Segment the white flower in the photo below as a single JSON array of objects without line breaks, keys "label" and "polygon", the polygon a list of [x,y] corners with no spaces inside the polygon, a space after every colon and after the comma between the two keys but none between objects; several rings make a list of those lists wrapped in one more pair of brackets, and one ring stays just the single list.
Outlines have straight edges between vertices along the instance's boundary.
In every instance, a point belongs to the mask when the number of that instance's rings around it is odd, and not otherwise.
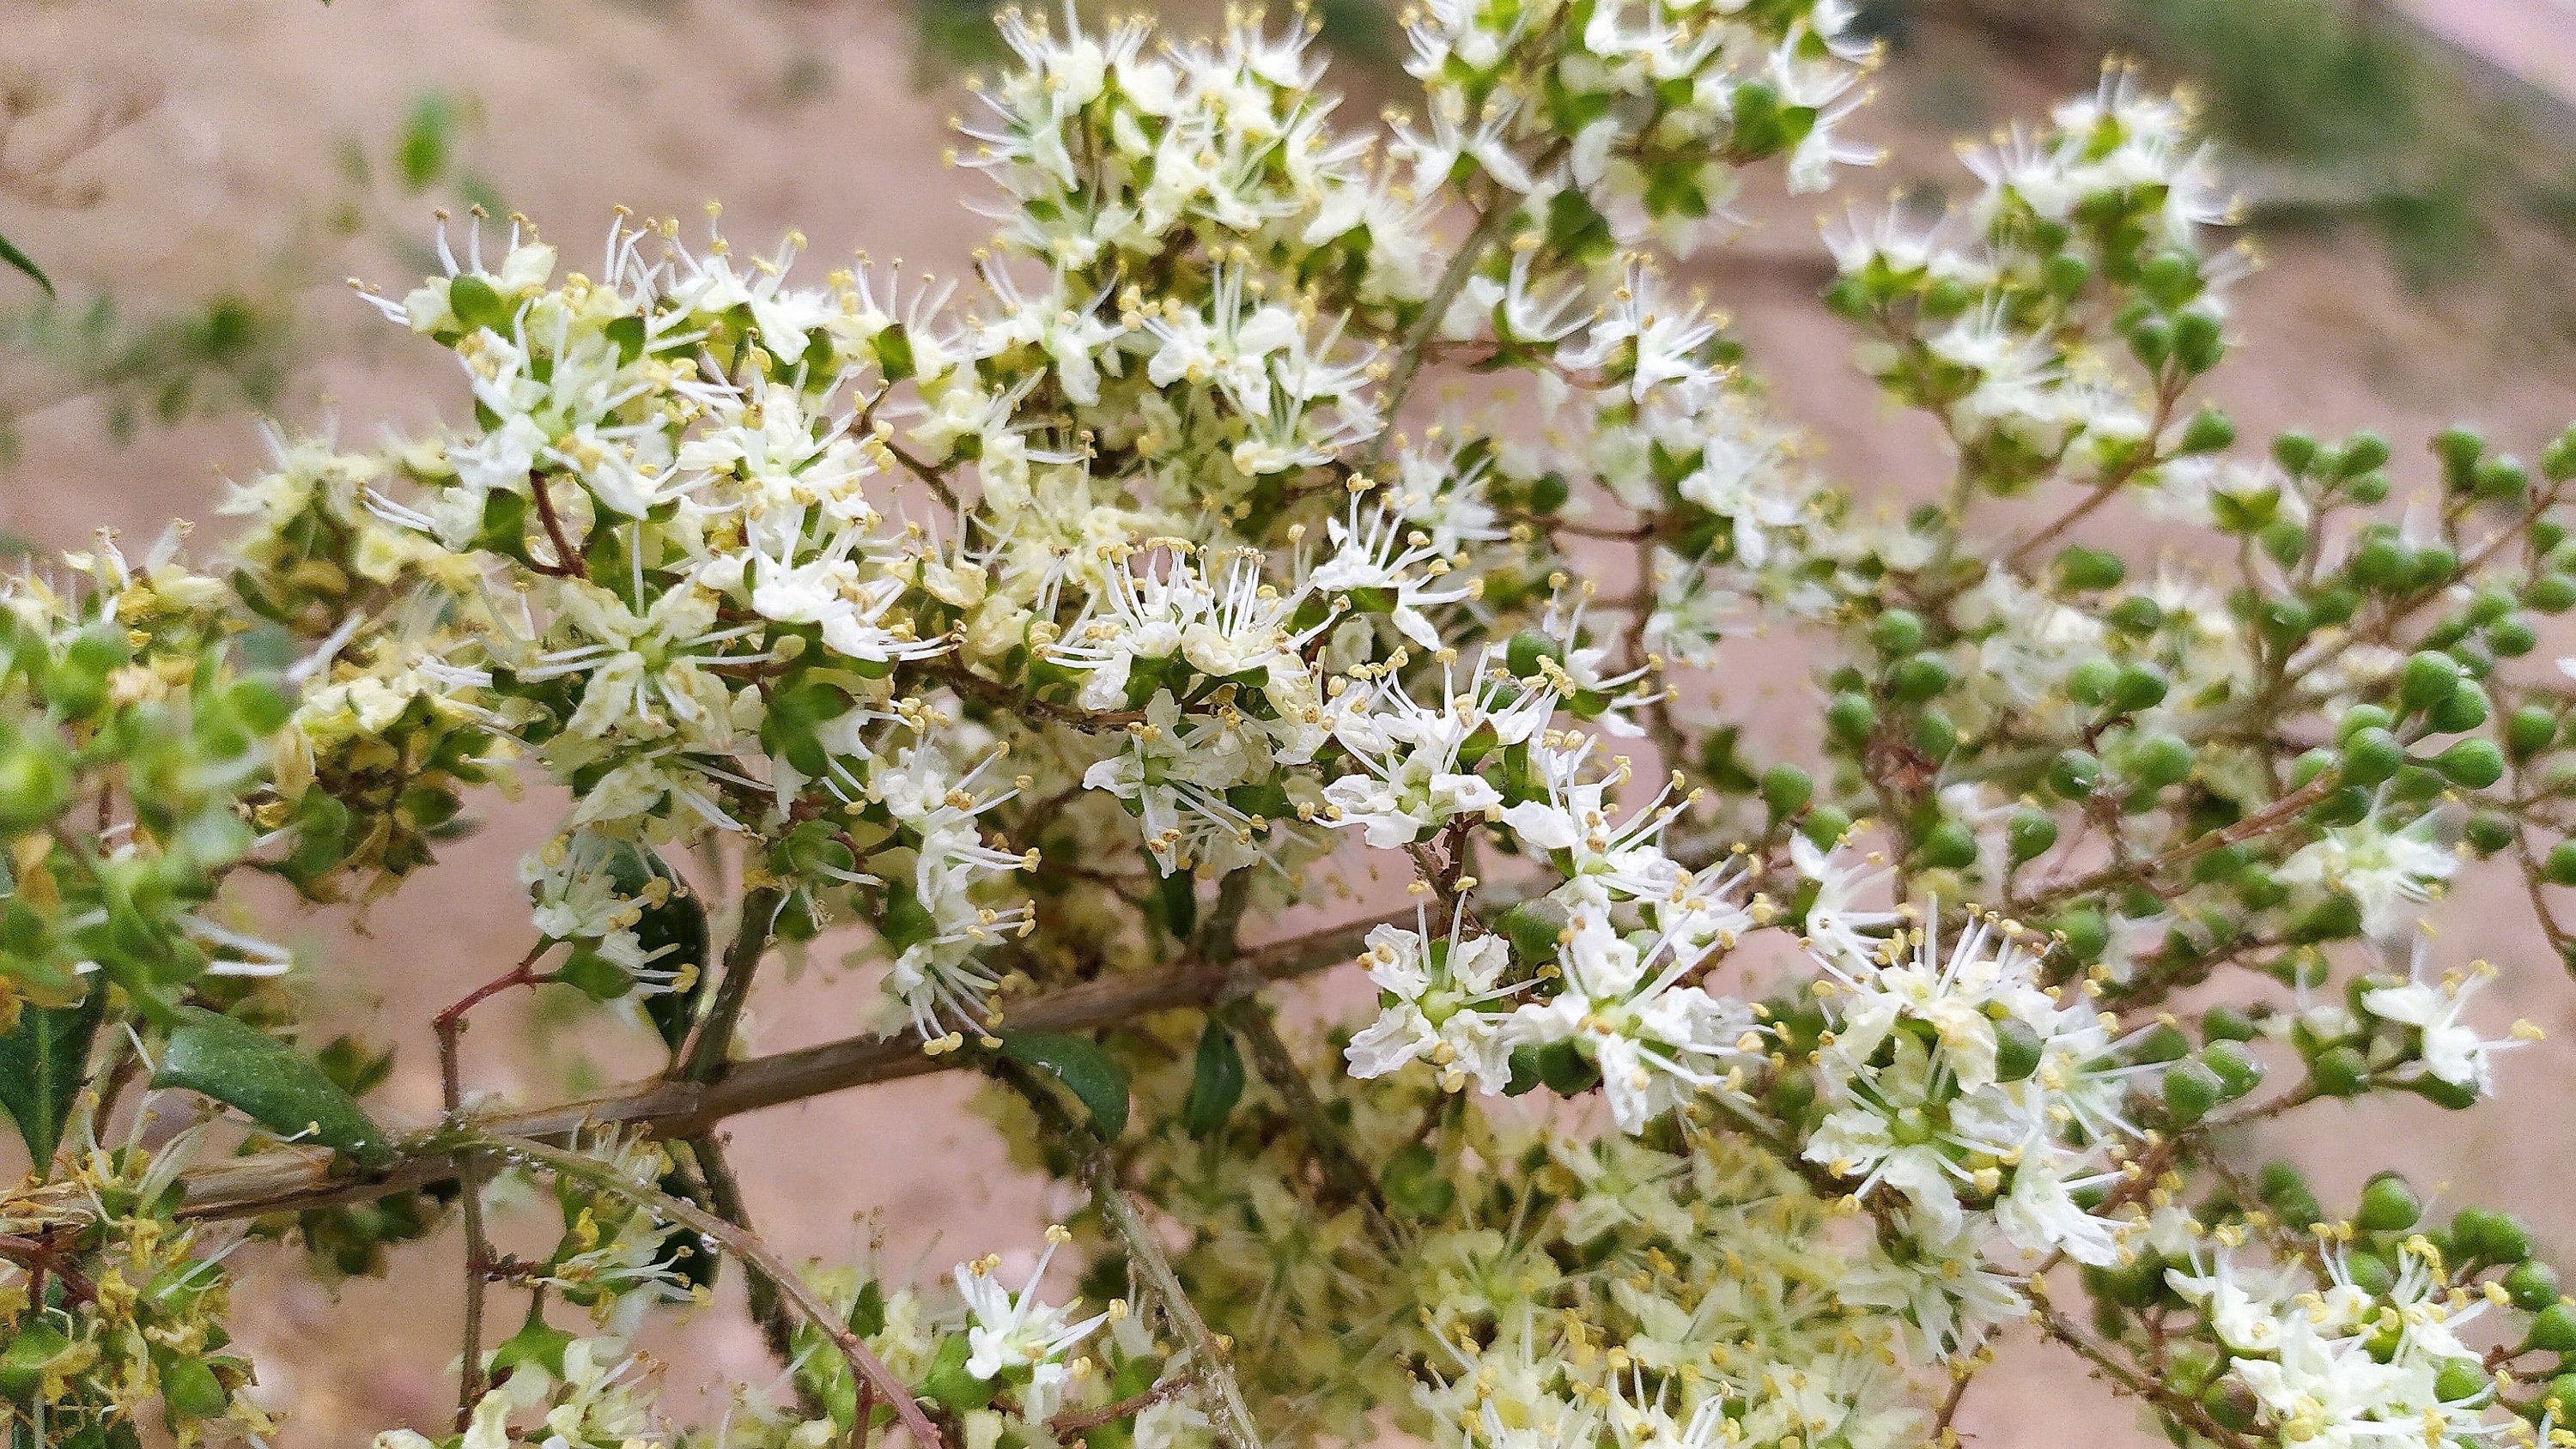
[{"label": "white flower", "polygon": [[2385,941],[2409,926],[2406,907],[2431,901],[2459,867],[2458,855],[2428,838],[2434,822],[2429,815],[2406,827],[2391,830],[2376,813],[2353,826],[2327,830],[2322,837],[2291,855],[2276,874],[2285,883],[2332,889],[2349,896],[2359,908],[2364,933]]},{"label": "white flower", "polygon": [[1054,1251],[1071,1237],[1062,1227],[1049,1228],[1046,1247],[1022,1288],[1014,1294],[993,1278],[996,1261],[990,1258],[955,1268],[954,1281],[969,1313],[967,1372],[980,1380],[1025,1376],[1024,1411],[1034,1421],[1053,1414],[1069,1374],[1063,1356],[1111,1317],[1107,1312],[1069,1323],[1067,1309],[1042,1302],[1037,1291]]},{"label": "white flower", "polygon": [[1361,960],[1383,997],[1378,1021],[1354,1036],[1345,1052],[1353,1075],[1364,1079],[1385,1075],[1416,1059],[1427,1059],[1440,1069],[1443,1087],[1455,1092],[1471,1079],[1483,1093],[1501,1092],[1510,1075],[1506,1017],[1490,1010],[1520,989],[1499,984],[1510,963],[1510,949],[1498,935],[1462,935],[1466,912],[1460,908],[1445,940],[1431,940],[1427,922],[1418,917],[1415,932],[1383,924],[1370,930]]}]

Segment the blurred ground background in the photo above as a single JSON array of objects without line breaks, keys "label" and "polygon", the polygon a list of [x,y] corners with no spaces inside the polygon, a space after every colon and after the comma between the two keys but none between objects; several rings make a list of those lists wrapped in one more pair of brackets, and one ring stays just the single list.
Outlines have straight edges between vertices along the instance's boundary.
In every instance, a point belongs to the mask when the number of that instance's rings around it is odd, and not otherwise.
[{"label": "blurred ground background", "polygon": [[[178,514],[208,520],[222,479],[258,469],[263,416],[360,440],[462,411],[452,367],[347,295],[351,274],[398,292],[425,266],[432,208],[526,211],[583,267],[614,205],[687,217],[721,196],[727,231],[752,246],[800,226],[820,260],[858,249],[953,273],[987,228],[961,205],[979,183],[938,169],[961,70],[991,59],[983,0],[169,0],[0,0],[0,231],[52,275],[59,302],[0,271],[0,533],[8,547],[75,547],[102,523],[140,544]],[[1979,133],[2089,85],[2105,52],[2196,89],[2247,193],[2249,230],[2267,265],[2240,293],[2239,350],[2216,387],[2252,439],[2282,427],[2382,427],[2402,449],[2460,417],[2527,453],[2576,415],[2576,120],[2576,8],[2553,0],[1871,0],[1863,8],[1894,49],[1864,129],[1894,154],[1851,192],[1964,185],[1945,138]],[[1048,1194],[1010,1170],[953,1082],[879,1088],[740,1120],[735,1153],[761,1226],[790,1252],[848,1258],[880,1230],[894,1267],[1035,1243]],[[2297,1120],[2329,1204],[2396,1151],[2405,1165],[2532,1214],[2560,1255],[2576,1247],[2576,1119],[2566,1110],[2576,993],[2505,887],[2450,903],[2446,956],[2490,956],[2507,967],[2497,1015],[2529,1014],[2558,1039],[2506,1063],[2507,1104],[2456,1128],[2429,1107],[2319,1108]],[[394,1280],[323,1289],[247,1255],[244,1325],[292,1449],[363,1444],[375,1428],[443,1419],[454,1338],[454,1240],[450,1236],[399,1251]],[[424,1121],[437,1102],[425,1018],[524,949],[514,862],[549,829],[554,800],[502,811],[437,872],[367,915],[313,919],[299,938],[326,1009],[401,1049],[386,1115]],[[1821,270],[1814,204],[1752,194],[1742,241],[1693,268],[1735,315],[1785,410],[1815,432],[1828,466],[1856,489],[1900,501],[1944,467],[1927,432],[1887,415],[1846,363],[1848,339],[1811,301]],[[2129,1409],[2034,1352],[2008,1351],[1960,1422],[1996,1447],[2152,1442]],[[468,1047],[473,1079],[532,1101],[632,1076],[635,1041],[590,1031],[529,1054],[537,1020],[487,1011]],[[1318,5],[1354,119],[1401,95],[1400,40],[1375,0]],[[761,994],[751,1032],[764,1051],[851,1032],[873,1003],[819,969]],[[1811,708],[1801,660],[1756,643],[1722,683],[1785,742]],[[765,1373],[755,1336],[718,1311],[660,1341],[685,1379]],[[1218,21],[1205,5],[1169,15],[1181,32]]]}]

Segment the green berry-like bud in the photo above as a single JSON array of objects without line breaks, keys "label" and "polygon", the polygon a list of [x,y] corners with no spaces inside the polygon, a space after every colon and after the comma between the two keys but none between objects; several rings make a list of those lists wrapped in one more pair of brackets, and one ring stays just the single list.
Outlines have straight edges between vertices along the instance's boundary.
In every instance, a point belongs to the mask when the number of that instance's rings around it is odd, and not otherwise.
[{"label": "green berry-like bud", "polygon": [[2407,760],[2406,748],[2392,732],[2384,728],[2373,726],[2364,729],[2345,742],[2341,779],[2348,783],[2364,786],[2374,786],[2392,777]]},{"label": "green berry-like bud", "polygon": [[1919,858],[1926,867],[1940,869],[1959,869],[1974,864],[1978,856],[1977,843],[1973,832],[1962,822],[1944,818],[1926,834],[1919,848]]},{"label": "green berry-like bud", "polygon": [[2461,564],[2457,553],[2445,545],[2433,543],[2417,550],[2413,556],[2411,584],[2418,589],[2432,588],[2449,582],[2458,574]]},{"label": "green berry-like bud", "polygon": [[1801,818],[1799,829],[1813,844],[1829,848],[1841,840],[1853,827],[1853,818],[1845,811],[1830,805],[1817,805],[1810,808]]},{"label": "green berry-like bud", "polygon": [[2422,1205],[2420,1197],[2404,1177],[2394,1171],[2378,1173],[2365,1185],[2354,1221],[2356,1226],[2369,1232],[2401,1232],[2411,1229],[2421,1219]]},{"label": "green berry-like bud", "polygon": [[1900,661],[1890,672],[1888,681],[1890,693],[1900,701],[1918,703],[1934,698],[1951,687],[1955,677],[1947,660],[1937,653],[1924,652],[1912,655]]},{"label": "green berry-like bud", "polygon": [[2516,830],[2511,817],[2494,811],[2481,811],[2472,815],[2463,827],[2464,839],[2481,858],[2490,857],[2510,847],[2515,838]]},{"label": "green berry-like bud", "polygon": [[2024,864],[2044,854],[2054,846],[2059,836],[2059,830],[2056,820],[2045,812],[2032,807],[2015,811],[2007,824],[2006,833],[2011,861],[2015,865]]},{"label": "green berry-like bud", "polygon": [[2052,932],[2064,938],[2066,952],[2077,961],[2089,961],[2097,958],[2108,943],[2108,926],[2101,913],[2089,907],[2080,907],[2062,914],[2049,924]]},{"label": "green berry-like bud", "polygon": [[2503,755],[2493,741],[2483,738],[2469,738],[2455,743],[2436,757],[2434,763],[2444,777],[2465,788],[2483,789],[2493,785],[2502,777],[2506,766]]},{"label": "green berry-like bud", "polygon": [[2217,1074],[2201,1061],[2187,1059],[2173,1065],[2164,1075],[2162,1093],[2167,1112],[2176,1126],[2185,1128],[2198,1124],[2222,1098],[2224,1086]]},{"label": "green berry-like bud", "polygon": [[2370,472],[2386,466],[2392,456],[2391,448],[2385,437],[2364,429],[2349,436],[2340,450],[2340,472],[2347,476]]},{"label": "green berry-like bud", "polygon": [[2358,1050],[2348,1045],[2339,1045],[2319,1054],[2311,1064],[2311,1077],[2318,1094],[2331,1097],[2349,1097],[2361,1093],[2368,1085],[2369,1071],[2366,1061]]},{"label": "green berry-like bud", "polygon": [[71,752],[54,730],[40,726],[34,733],[0,744],[0,834],[15,836],[41,830],[70,806],[77,786],[77,766]]},{"label": "green berry-like bud", "polygon": [[2223,1100],[2233,1101],[2243,1097],[2258,1087],[2264,1075],[2260,1064],[2239,1042],[2221,1041],[2204,1048],[2200,1059],[2221,1083]]},{"label": "green berry-like bud", "polygon": [[2576,886],[2576,840],[2562,841],[2551,849],[2543,861],[2541,873],[2550,883],[2562,886]]},{"label": "green berry-like bud", "polygon": [[2444,1362],[2436,1376],[2434,1392],[2437,1399],[2446,1403],[2478,1398],[2492,1387],[2492,1379],[2477,1360],[2468,1358],[2454,1358]]},{"label": "green berry-like bud", "polygon": [[2454,692],[2461,676],[2459,663],[2447,654],[2427,650],[2413,654],[2401,669],[2399,690],[2401,702],[2414,711],[2428,709],[2446,699]]},{"label": "green berry-like bud", "polygon": [[[2525,1348],[2563,1355],[2576,1354],[2576,1309],[2564,1303],[2553,1302],[2538,1308],[2525,1343]],[[2571,1407],[2576,1407],[2576,1401],[2571,1401]]]},{"label": "green berry-like bud", "polygon": [[2112,588],[2123,582],[2126,576],[2125,563],[2116,553],[2075,545],[2062,550],[2054,562],[2061,581],[2071,591],[2091,591]]},{"label": "green berry-like bud", "polygon": [[1884,657],[1895,658],[1914,653],[1922,648],[1925,636],[1925,627],[1921,616],[1909,610],[1891,608],[1872,622],[1869,635],[1874,646]]},{"label": "green berry-like bud", "polygon": [[2137,743],[2130,754],[2125,772],[2129,779],[2140,788],[2151,790],[2178,783],[2190,776],[2194,758],[2191,746],[2178,736],[2167,733],[2151,736]]},{"label": "green berry-like bud", "polygon": [[2478,498],[2491,502],[2513,502],[2523,497],[2529,488],[2529,476],[2525,467],[2517,460],[2508,456],[2501,456],[2481,462],[2472,473],[2472,490]]},{"label": "green berry-like bud", "polygon": [[2528,606],[2540,612],[2554,616],[2576,606],[2576,578],[2562,572],[2548,572],[2534,579],[2525,589],[2523,599]]},{"label": "green berry-like bud", "polygon": [[2558,1304],[2560,1296],[2560,1280],[2557,1271],[2547,1263],[2529,1258],[2506,1274],[2503,1284],[2515,1307],[2527,1312],[2537,1312]]},{"label": "green berry-like bud", "polygon": [[2448,698],[2436,704],[2428,714],[2428,722],[2438,733],[2461,733],[2481,727],[2491,715],[2484,688],[2475,680],[2463,678]]},{"label": "green berry-like bud", "polygon": [[2508,718],[2504,729],[2507,752],[2516,763],[2527,761],[2550,747],[2557,737],[2559,723],[2556,712],[2535,702],[2518,707]]},{"label": "green berry-like bud", "polygon": [[2098,785],[2101,769],[2099,759],[2084,751],[2071,749],[2060,754],[2050,767],[2047,777],[2049,788],[2060,797],[2070,800],[2081,800],[2091,795]]},{"label": "green berry-like bud", "polygon": [[2065,685],[2068,698],[2077,704],[2093,707],[2104,704],[2118,680],[2121,666],[2107,657],[2097,656],[2085,660],[2069,672]]},{"label": "green berry-like bud", "polygon": [[2170,688],[2169,679],[2159,667],[2143,661],[2134,661],[2123,666],[2110,691],[2109,701],[2113,707],[2123,712],[2134,712],[2154,707],[2164,700]]},{"label": "green berry-like bud", "polygon": [[1835,696],[1827,708],[1825,722],[1833,738],[1846,746],[1856,748],[1867,743],[1877,727],[1875,709],[1869,697],[1856,692],[1846,691]]},{"label": "green berry-like bud", "polygon": [[1997,1040],[1996,1074],[1999,1081],[2010,1082],[2026,1079],[2036,1071],[2043,1057],[2043,1043],[2037,1032],[2019,1017],[2008,1016],[1994,1026]]},{"label": "green berry-like bud", "polygon": [[2316,438],[2304,432],[2292,431],[2277,435],[2271,446],[2272,458],[2283,468],[2294,475],[2303,474],[2316,458],[2320,449]]},{"label": "green berry-like bud", "polygon": [[2223,1003],[2212,1007],[2202,1016],[2202,1028],[2204,1039],[2211,1042],[2244,1042],[2256,1039],[2260,1034],[2257,1026],[2240,1008]]},{"label": "green berry-like bud", "polygon": [[2231,446],[2238,436],[2235,424],[2225,413],[2210,407],[2205,407],[2196,413],[2187,425],[2178,446],[2180,452],[2187,455],[2216,452]]},{"label": "green berry-like bud", "polygon": [[1813,795],[1813,782],[1809,775],[1797,766],[1783,763],[1766,770],[1760,781],[1761,793],[1774,821],[1790,818],[1809,803]]},{"label": "green berry-like bud", "polygon": [[2515,615],[2491,625],[2487,633],[2488,646],[2500,657],[2517,658],[2529,654],[2538,643],[2536,632],[2528,622]]},{"label": "green berry-like bud", "polygon": [[2115,630],[2132,637],[2142,637],[2152,634],[2161,626],[2163,619],[2161,608],[2153,599],[2143,595],[2133,595],[2114,606],[2105,617]]},{"label": "green berry-like bud", "polygon": [[2347,709],[2338,723],[2337,732],[2337,744],[2348,744],[2356,735],[2373,728],[2385,729],[2394,724],[2394,717],[2385,709],[2377,705],[2359,704]]},{"label": "green berry-like bud", "polygon": [[2484,438],[2473,430],[2463,426],[2454,426],[2435,436],[2430,443],[2431,450],[2444,466],[2446,472],[2456,477],[2466,477],[2483,455],[2486,445]]}]

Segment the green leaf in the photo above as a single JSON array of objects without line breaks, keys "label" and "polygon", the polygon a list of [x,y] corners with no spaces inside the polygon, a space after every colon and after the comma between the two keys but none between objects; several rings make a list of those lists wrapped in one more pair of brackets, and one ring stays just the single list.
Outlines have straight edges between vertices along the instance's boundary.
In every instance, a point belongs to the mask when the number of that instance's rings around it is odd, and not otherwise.
[{"label": "green leaf", "polygon": [[1129,1089],[1125,1072],[1101,1047],[1089,1039],[1065,1035],[1037,1033],[1009,1033],[1002,1036],[1001,1054],[1006,1058],[1043,1069],[1055,1076],[1084,1104],[1103,1140],[1114,1139],[1122,1132],[1129,1114]]},{"label": "green leaf", "polygon": [[199,1008],[182,1008],[180,1023],[167,1044],[153,1085],[189,1089],[236,1109],[281,1137],[319,1142],[371,1166],[391,1154],[384,1135],[358,1104],[315,1063],[284,1043],[243,1022]]},{"label": "green leaf", "polygon": [[80,1003],[60,1008],[23,1007],[17,1027],[0,1039],[0,1108],[8,1112],[40,1173],[50,1166],[80,1085],[90,1044],[104,1016],[106,990],[95,985]]},{"label": "green leaf", "polygon": [[50,299],[56,296],[55,288],[46,275],[26,253],[4,236],[0,236],[0,262],[22,273],[35,282]]},{"label": "green leaf", "polygon": [[1203,1137],[1221,1128],[1242,1095],[1246,1078],[1239,1051],[1225,1027],[1213,1017],[1209,1018],[1196,1052],[1193,1081],[1182,1109],[1182,1124],[1193,1137]]},{"label": "green leaf", "polygon": [[424,191],[445,173],[449,164],[454,123],[453,107],[445,95],[433,92],[416,99],[395,147],[394,163],[405,189],[415,195]]}]

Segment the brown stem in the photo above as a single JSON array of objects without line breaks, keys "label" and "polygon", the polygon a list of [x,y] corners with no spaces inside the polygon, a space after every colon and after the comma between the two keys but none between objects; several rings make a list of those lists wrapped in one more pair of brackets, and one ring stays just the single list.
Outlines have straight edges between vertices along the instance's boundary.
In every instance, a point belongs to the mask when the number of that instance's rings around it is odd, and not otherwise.
[{"label": "brown stem", "polygon": [[[460,1433],[470,1426],[472,1415],[486,1388],[482,1346],[485,1305],[493,1258],[481,1209],[479,1164],[470,1155],[459,1157],[460,1213],[465,1243],[463,1320],[456,1425]],[[440,1060],[443,1116],[453,1124],[462,1114],[460,1040],[471,1008],[514,986],[534,984],[532,968],[551,943],[541,943],[508,971],[479,986],[432,1018]]]},{"label": "brown stem", "polygon": [[785,897],[776,887],[760,887],[747,892],[741,901],[739,925],[725,956],[723,973],[707,1015],[680,1060],[680,1078],[699,1083],[712,1081],[724,1072],[728,1054],[760,960],[769,943],[771,929]]},{"label": "brown stem", "polygon": [[1083,1431],[1126,1419],[1172,1396],[1188,1385],[1188,1379],[1174,1377],[1163,1381],[1143,1392],[1120,1401],[1089,1410],[1060,1412],[1048,1421],[1049,1430],[1060,1440]]},{"label": "brown stem", "polygon": [[[741,1062],[711,1084],[649,1079],[594,1098],[495,1113],[461,1125],[525,1138],[564,1140],[585,1129],[624,1124],[670,1140],[700,1136],[728,1117],[868,1084],[925,1075],[972,1064],[962,1055],[927,1056],[919,1037],[908,1032],[889,1037],[857,1036]],[[1024,1001],[1007,1012],[1007,1029],[1036,1032],[1078,1031],[1170,1009],[1208,1006],[1247,968],[1264,981],[1286,981],[1350,962],[1370,928],[1413,920],[1409,907],[1246,951],[1235,964],[1190,963],[1164,974],[1109,977]],[[234,1219],[367,1200],[452,1179],[457,1175],[458,1131],[453,1128],[416,1136],[388,1170],[362,1178],[335,1171],[332,1158],[306,1149],[279,1147],[183,1173],[188,1199],[181,1215],[194,1219]],[[87,1222],[95,1209],[85,1198],[59,1185],[44,1185],[12,1199],[12,1208],[58,1223]]]},{"label": "brown stem", "polygon": [[586,564],[579,553],[572,548],[552,503],[545,475],[541,471],[530,474],[531,489],[542,526],[555,554],[556,562],[552,567],[538,570],[560,577],[588,579]]},{"label": "brown stem", "polygon": [[30,1298],[41,1307],[42,1296],[41,1276],[49,1272],[62,1280],[66,1296],[76,1303],[89,1303],[97,1298],[95,1285],[70,1264],[70,1260],[49,1242],[39,1238],[0,1233],[0,1257],[19,1264],[36,1280],[31,1286]]}]

